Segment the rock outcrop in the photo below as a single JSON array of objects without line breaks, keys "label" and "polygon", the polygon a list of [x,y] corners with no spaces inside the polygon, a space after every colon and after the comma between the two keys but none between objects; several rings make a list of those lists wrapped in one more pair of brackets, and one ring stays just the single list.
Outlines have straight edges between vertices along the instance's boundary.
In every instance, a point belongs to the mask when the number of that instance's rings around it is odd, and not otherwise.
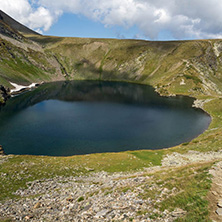
[{"label": "rock outcrop", "polygon": [[0,156],[5,155],[5,153],[3,148],[0,144]]},{"label": "rock outcrop", "polygon": [[5,103],[8,98],[10,98],[10,95],[9,90],[7,90],[4,86],[0,85],[0,105]]}]

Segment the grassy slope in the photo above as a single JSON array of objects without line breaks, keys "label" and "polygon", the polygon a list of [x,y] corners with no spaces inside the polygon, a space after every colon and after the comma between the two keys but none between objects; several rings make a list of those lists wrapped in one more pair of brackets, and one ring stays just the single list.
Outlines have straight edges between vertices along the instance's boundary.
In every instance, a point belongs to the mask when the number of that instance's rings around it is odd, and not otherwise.
[{"label": "grassy slope", "polygon": [[[87,79],[129,81],[152,85],[162,94],[184,94],[194,96],[201,96],[210,95],[217,96],[222,90],[221,72],[222,66],[221,56],[216,56],[222,49],[222,41],[218,40],[181,41],[173,42],[154,42],[134,40],[99,39],[77,38],[64,38],[44,36],[29,36],[29,39],[39,43],[44,48],[44,52],[40,52],[33,50],[25,50],[20,48],[5,40],[1,40],[0,55],[0,80],[7,86],[8,80],[23,83],[38,81],[52,81],[57,80],[59,75],[61,79]],[[185,85],[179,85],[183,78]]]},{"label": "grassy slope", "polygon": [[[187,94],[195,96],[200,95],[217,95],[222,88],[221,73],[222,64],[221,57],[215,55],[215,51],[222,51],[222,41],[218,40],[176,41],[178,42],[155,42],[132,40],[97,39],[45,37],[32,37],[32,39],[44,45],[46,52],[53,52],[64,68],[70,79],[90,79],[113,80],[130,81],[152,85],[158,87],[160,92],[165,93]],[[180,84],[182,77],[185,81],[186,85],[181,86]]]},{"label": "grassy slope", "polygon": [[5,85],[10,87],[9,81],[18,83],[23,84],[28,84],[32,82],[51,81],[60,79],[64,79],[63,75],[56,70],[57,66],[56,62],[53,56],[45,53],[38,50],[34,50],[29,48],[27,49],[22,48],[22,44],[26,44],[25,42],[17,45],[10,42],[4,39],[0,39],[0,80],[1,84]]},{"label": "grassy slope", "polygon": [[[166,150],[152,151],[132,151],[117,153],[94,154],[90,155],[69,157],[56,157],[12,156],[9,160],[0,166],[0,172],[6,173],[7,177],[0,177],[0,200],[14,196],[12,192],[21,187],[26,187],[25,182],[60,175],[68,176],[75,174],[87,173],[86,167],[92,168],[96,171],[103,171],[113,172],[137,170],[154,165],[160,165],[162,156],[174,152],[186,152],[190,150],[204,151],[220,150],[222,142],[222,99],[220,99],[220,92],[222,88],[221,74],[222,64],[221,56],[216,56],[217,51],[222,51],[222,40],[210,40],[171,42],[150,42],[133,40],[93,39],[42,37],[31,37],[31,39],[36,41],[44,47],[45,53],[27,52],[2,39],[11,50],[6,47],[0,47],[0,82],[7,86],[8,80],[20,83],[43,80],[50,81],[54,80],[53,68],[45,59],[55,55],[60,65],[61,71],[68,79],[93,79],[110,80],[129,81],[152,85],[161,93],[165,95],[174,94],[181,94],[193,96],[199,99],[211,99],[211,101],[205,104],[204,109],[214,118],[208,130],[192,141]],[[168,208],[173,201],[173,205],[179,207],[186,205],[191,201],[195,207],[190,209],[186,221],[192,220],[199,221],[207,215],[207,202],[201,200],[209,188],[209,184],[205,167],[200,164],[196,166],[199,170],[195,177],[189,167],[183,168],[184,176],[180,174],[180,169],[176,175],[181,179],[171,181],[172,174],[167,174],[166,178],[162,177],[163,182],[170,181],[168,185],[174,181],[178,181],[178,188],[181,183],[187,182],[187,186],[180,188],[185,190],[185,194],[160,205],[163,209]],[[186,176],[191,176],[193,180],[185,181]],[[179,85],[183,78],[187,85]],[[29,60],[30,55],[37,63]],[[199,186],[192,186],[200,181]],[[44,69],[39,65],[44,63]]]}]

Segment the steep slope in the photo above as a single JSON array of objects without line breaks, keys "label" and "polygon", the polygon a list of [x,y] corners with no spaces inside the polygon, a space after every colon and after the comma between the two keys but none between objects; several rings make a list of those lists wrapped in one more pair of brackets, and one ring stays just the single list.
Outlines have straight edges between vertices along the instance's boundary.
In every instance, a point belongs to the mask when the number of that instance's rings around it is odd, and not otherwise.
[{"label": "steep slope", "polygon": [[15,20],[1,10],[0,11],[0,22],[3,22],[13,29],[18,31],[20,33],[24,35],[40,35],[40,34],[28,28]]},{"label": "steep slope", "polygon": [[0,11],[0,84],[10,88],[14,87],[9,82],[14,82],[22,84],[28,84],[32,82],[51,81],[64,79],[64,76],[61,71],[60,65],[53,55],[45,53],[41,45],[32,41],[25,37],[22,33],[30,34],[38,36],[35,32],[18,23],[4,13]]},{"label": "steep slope", "polygon": [[64,79],[64,77],[60,70],[60,66],[56,59],[55,59],[53,55],[48,54],[44,53],[42,47],[25,39],[18,41],[15,39],[3,36],[0,36],[0,82],[6,86],[10,86],[9,81],[18,83],[23,84],[28,84],[32,82],[51,81]]}]

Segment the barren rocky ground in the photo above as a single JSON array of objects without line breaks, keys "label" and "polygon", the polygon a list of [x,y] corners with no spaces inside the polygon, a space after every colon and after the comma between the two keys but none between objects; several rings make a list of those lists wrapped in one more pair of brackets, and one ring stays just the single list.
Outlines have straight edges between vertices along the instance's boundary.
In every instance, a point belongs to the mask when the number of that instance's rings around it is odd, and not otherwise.
[{"label": "barren rocky ground", "polygon": [[[204,164],[210,162],[216,162],[208,172],[213,176],[211,190],[208,196],[210,203],[210,217],[217,222],[222,220],[220,200],[222,196],[221,181],[222,177],[222,162],[218,162],[222,157],[222,151],[216,152],[201,153],[192,151],[185,154],[174,153],[163,158],[161,166],[146,168],[139,172],[123,173],[92,172],[95,169],[87,169],[90,173],[87,175],[66,177],[58,176],[50,179],[36,180],[28,183],[26,189],[18,189],[15,193],[20,198],[14,199],[9,199],[4,202],[0,203],[0,217],[18,221],[139,221],[174,221],[185,216],[187,214],[186,210],[177,207],[169,210],[162,211],[158,206],[170,196],[175,196],[184,190],[179,190],[177,185],[167,188],[165,185],[166,181],[161,182],[161,177],[170,172],[173,174],[182,169],[181,167],[191,167],[195,175],[197,172],[194,165],[201,162]],[[4,164],[11,156],[2,156],[0,159],[0,164]],[[155,178],[155,174],[161,174],[160,178]],[[7,176],[2,173],[2,177]]]}]

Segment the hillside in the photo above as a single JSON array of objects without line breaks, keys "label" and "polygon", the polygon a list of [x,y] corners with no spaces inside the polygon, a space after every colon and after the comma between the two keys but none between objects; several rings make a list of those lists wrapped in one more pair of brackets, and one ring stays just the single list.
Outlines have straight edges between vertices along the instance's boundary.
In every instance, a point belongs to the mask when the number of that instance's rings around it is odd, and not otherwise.
[{"label": "hillside", "polygon": [[222,50],[222,40],[202,40],[184,41],[158,42],[134,40],[100,39],[78,38],[64,38],[38,35],[15,21],[2,12],[0,12],[2,19],[0,19],[0,80],[2,84],[11,88],[9,81],[17,83],[27,84],[32,82],[51,81],[62,79],[89,79],[110,80],[129,81],[152,85],[162,94],[214,95],[221,94],[222,90],[222,58],[221,54]]},{"label": "hillside", "polygon": [[32,39],[44,46],[46,53],[53,53],[61,65],[67,79],[91,79],[112,80],[129,81],[148,84],[158,88],[158,91],[164,94],[168,92],[175,94],[204,95],[221,94],[222,87],[221,74],[222,63],[220,53],[222,49],[222,42],[218,40],[180,41],[176,42],[154,42],[134,40],[95,39],[65,38],[61,38],[43,37],[33,37]]},{"label": "hillside", "polygon": [[222,196],[220,182],[222,177],[221,166],[222,154],[222,58],[222,40],[202,40],[158,42],[138,40],[99,39],[83,38],[68,38],[39,35],[0,12],[0,83],[4,88],[0,87],[0,103],[6,88],[13,88],[10,82],[25,85],[32,83],[49,82],[61,80],[105,80],[124,81],[151,85],[162,95],[188,95],[196,98],[195,106],[203,109],[211,115],[212,121],[209,128],[201,135],[191,141],[172,148],[154,151],[149,150],[87,155],[83,156],[62,157],[20,156],[0,156],[0,166],[1,170],[0,183],[0,220],[10,218],[18,220],[29,220],[38,221],[50,217],[50,220],[71,221],[74,214],[80,220],[91,221],[95,220],[102,221],[140,221],[144,220],[157,221],[210,221],[210,219],[221,222],[221,216],[215,214],[218,202]]}]

